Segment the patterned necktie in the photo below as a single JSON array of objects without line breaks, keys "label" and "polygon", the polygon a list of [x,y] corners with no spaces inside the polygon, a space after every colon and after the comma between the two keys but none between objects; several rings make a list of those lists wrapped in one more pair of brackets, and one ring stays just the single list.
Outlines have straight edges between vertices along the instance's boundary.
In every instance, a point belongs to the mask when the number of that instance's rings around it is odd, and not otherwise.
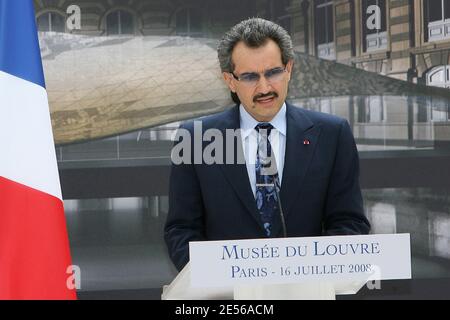
[{"label": "patterned necktie", "polygon": [[277,170],[275,158],[272,154],[270,142],[268,138],[273,127],[270,123],[259,123],[255,128],[258,132],[258,147],[256,161],[256,203],[267,237],[271,236],[271,230],[273,219],[276,215],[278,211],[278,201],[274,183],[274,179],[277,174]]}]

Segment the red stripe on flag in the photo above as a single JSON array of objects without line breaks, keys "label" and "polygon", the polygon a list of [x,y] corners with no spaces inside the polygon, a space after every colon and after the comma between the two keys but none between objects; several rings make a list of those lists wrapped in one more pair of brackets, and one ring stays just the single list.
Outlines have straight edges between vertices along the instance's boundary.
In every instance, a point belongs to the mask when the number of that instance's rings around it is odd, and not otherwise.
[{"label": "red stripe on flag", "polygon": [[71,260],[63,204],[60,199],[7,179],[0,177],[0,299],[76,299],[76,291],[68,288],[66,283],[70,275],[66,273],[67,269],[71,264]]}]

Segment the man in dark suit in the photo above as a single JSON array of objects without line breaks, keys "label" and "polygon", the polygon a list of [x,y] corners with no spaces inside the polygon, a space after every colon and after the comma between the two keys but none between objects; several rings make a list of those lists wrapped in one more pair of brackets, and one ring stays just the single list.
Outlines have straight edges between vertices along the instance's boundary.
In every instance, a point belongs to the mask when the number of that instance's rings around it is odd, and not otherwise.
[{"label": "man in dark suit", "polygon": [[[165,238],[171,259],[180,271],[189,260],[189,241],[237,239],[289,236],[294,237],[332,235],[367,234],[371,228],[364,214],[362,198],[359,183],[359,159],[353,136],[346,120],[330,115],[301,109],[285,102],[294,59],[291,39],[285,30],[269,21],[253,17],[233,27],[222,39],[218,48],[218,55],[223,76],[237,105],[230,110],[201,119],[197,124],[190,122],[184,124],[179,128],[187,133],[183,136],[184,144],[192,149],[193,155],[183,149],[178,155],[186,161],[176,161],[171,170],[169,201],[169,212],[165,228]],[[185,137],[204,137],[209,129],[234,143],[224,142],[214,152],[214,156],[223,156],[223,161],[195,161],[196,156],[204,156],[211,143],[222,141],[218,137],[191,141]],[[180,149],[181,138],[174,148]],[[229,135],[230,130],[238,134]],[[238,158],[242,153],[244,161]]]}]

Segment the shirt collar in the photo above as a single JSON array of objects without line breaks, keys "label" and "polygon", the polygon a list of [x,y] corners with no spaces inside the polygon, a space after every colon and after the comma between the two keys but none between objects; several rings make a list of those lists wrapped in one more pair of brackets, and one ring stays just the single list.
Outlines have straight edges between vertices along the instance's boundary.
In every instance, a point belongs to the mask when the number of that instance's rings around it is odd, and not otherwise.
[{"label": "shirt collar", "polygon": [[[240,122],[241,134],[244,139],[248,137],[253,131],[256,126],[259,122],[250,115],[245,109],[242,104],[239,106],[240,118]],[[284,103],[280,109],[273,119],[269,123],[279,132],[286,137],[286,103]]]}]

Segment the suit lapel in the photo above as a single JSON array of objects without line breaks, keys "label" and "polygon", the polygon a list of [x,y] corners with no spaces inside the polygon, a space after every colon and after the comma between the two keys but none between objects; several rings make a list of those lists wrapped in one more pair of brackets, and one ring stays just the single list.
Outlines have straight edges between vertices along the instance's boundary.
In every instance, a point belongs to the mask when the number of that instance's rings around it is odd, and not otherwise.
[{"label": "suit lapel", "polygon": [[[314,125],[310,119],[298,108],[291,105],[287,104],[287,114],[286,112],[287,124],[286,145],[285,158],[280,196],[284,214],[286,217],[291,213],[289,209],[296,200],[297,196],[310,163],[320,134],[320,126]],[[280,232],[281,226],[280,219],[274,219],[273,234],[276,235]]]},{"label": "suit lapel", "polygon": [[[241,141],[242,141],[240,134],[234,141],[234,164],[226,164],[219,165],[223,172],[225,177],[233,188],[239,198],[247,210],[253,217],[258,225],[264,230],[264,228],[256,206],[256,202],[250,185],[245,161],[241,164],[236,164],[238,151],[243,155],[243,149]],[[236,106],[230,110],[220,122],[216,126],[222,133],[225,138],[226,136],[226,129],[231,129],[235,130],[240,128],[239,108]],[[226,155],[226,143],[224,143],[224,155]]]}]

